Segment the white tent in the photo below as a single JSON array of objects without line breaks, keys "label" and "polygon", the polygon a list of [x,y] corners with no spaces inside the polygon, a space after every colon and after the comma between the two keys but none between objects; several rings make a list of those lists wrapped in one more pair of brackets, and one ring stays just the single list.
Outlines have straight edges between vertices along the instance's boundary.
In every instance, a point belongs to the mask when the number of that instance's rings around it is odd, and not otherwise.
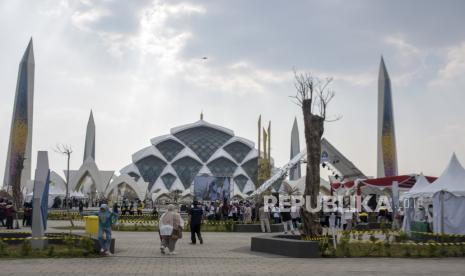
[{"label": "white tent", "polygon": [[414,205],[414,198],[422,197],[420,196],[423,195],[422,190],[427,189],[431,184],[422,173],[421,173],[416,182],[412,188],[401,196],[401,201],[403,201],[405,207],[404,213],[404,217],[403,221],[402,230],[406,231],[410,231],[411,224],[414,219],[415,214]]},{"label": "white tent", "polygon": [[76,198],[80,199],[82,198],[86,198],[86,196],[81,192],[79,191],[75,191],[71,193],[70,196],[72,198]]},{"label": "white tent", "polygon": [[410,190],[403,194],[401,198],[404,199],[413,197],[414,198],[422,196],[424,192],[425,189],[426,191],[431,184],[423,174],[420,174],[418,177],[416,182]]},{"label": "white tent", "polygon": [[426,188],[422,189],[423,194],[432,194],[433,200],[433,224],[434,232],[438,233],[459,234],[465,234],[465,216],[463,215],[465,212],[465,170],[458,160],[455,154],[453,154],[448,166],[438,179]]}]

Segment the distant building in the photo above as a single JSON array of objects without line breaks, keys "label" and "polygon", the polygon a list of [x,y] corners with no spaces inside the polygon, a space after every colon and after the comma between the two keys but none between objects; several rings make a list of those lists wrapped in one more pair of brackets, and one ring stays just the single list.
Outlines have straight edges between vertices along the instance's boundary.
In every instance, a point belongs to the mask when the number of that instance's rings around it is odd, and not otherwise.
[{"label": "distant building", "polygon": [[[95,159],[95,143],[96,129],[92,111],[91,110],[87,126],[85,141],[85,146],[83,162],[79,169],[80,170],[69,170],[69,193],[80,192],[85,196],[94,199],[99,197],[103,197],[106,193],[107,188],[114,175],[114,171],[103,171],[98,168]],[[65,169],[65,177],[68,173]]]}]

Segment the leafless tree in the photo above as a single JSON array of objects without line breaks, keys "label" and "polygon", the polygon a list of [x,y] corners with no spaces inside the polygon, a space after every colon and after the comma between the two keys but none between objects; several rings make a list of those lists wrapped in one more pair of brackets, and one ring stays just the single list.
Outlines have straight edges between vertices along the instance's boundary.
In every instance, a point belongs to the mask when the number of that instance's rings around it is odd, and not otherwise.
[{"label": "leafless tree", "polygon": [[[332,78],[320,79],[313,76],[309,73],[298,73],[294,71],[295,80],[294,84],[297,92],[293,97],[298,105],[302,108],[304,123],[306,146],[307,155],[305,187],[304,197],[309,196],[311,200],[310,207],[316,208],[319,193],[320,183],[321,138],[324,132],[324,124],[327,119],[327,109],[329,104],[336,94],[331,90],[328,87],[332,81]],[[301,215],[303,223],[303,234],[309,236],[317,236],[321,235],[322,231],[319,219],[319,213],[308,212],[305,208],[301,208]]]},{"label": "leafless tree", "polygon": [[70,161],[71,155],[73,151],[72,152],[72,148],[70,145],[58,144],[57,143],[55,150],[55,152],[59,153],[66,156],[67,160],[66,180],[66,186],[65,205],[66,211],[70,221],[72,229],[73,227],[74,229],[74,223],[72,218],[70,214],[69,205],[69,181]]}]

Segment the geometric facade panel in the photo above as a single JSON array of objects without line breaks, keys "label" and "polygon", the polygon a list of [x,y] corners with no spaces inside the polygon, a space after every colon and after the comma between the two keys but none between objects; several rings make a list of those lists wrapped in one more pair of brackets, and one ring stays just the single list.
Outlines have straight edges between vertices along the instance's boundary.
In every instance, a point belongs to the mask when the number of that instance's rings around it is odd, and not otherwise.
[{"label": "geometric facade panel", "polygon": [[170,161],[185,147],[177,141],[169,139],[162,142],[156,145],[156,146],[166,159],[166,160]]},{"label": "geometric facade panel", "polygon": [[151,189],[153,185],[160,175],[167,164],[162,160],[156,156],[150,155],[140,160],[135,163],[145,182],[149,183],[148,190],[152,190]]},{"label": "geometric facade panel", "polygon": [[235,183],[236,183],[239,188],[239,189],[242,193],[247,183],[248,179],[247,177],[241,174],[242,175],[239,175],[235,177],[234,178]]},{"label": "geometric facade panel", "polygon": [[217,177],[232,177],[233,174],[237,167],[238,167],[237,164],[224,157],[220,157],[210,162],[207,166],[210,170],[213,175]]},{"label": "geometric facade panel", "polygon": [[177,177],[170,173],[164,174],[166,175],[161,176],[161,178],[167,190],[170,190],[173,184]]},{"label": "geometric facade panel", "polygon": [[182,158],[177,160],[173,163],[172,162],[172,166],[176,172],[185,189],[188,189],[200,170],[202,166],[202,164],[197,161],[189,156],[186,156]]},{"label": "geometric facade panel", "polygon": [[236,141],[224,147],[224,150],[230,154],[238,163],[241,163],[250,151],[251,149],[252,148],[243,143],[238,141]]},{"label": "geometric facade panel", "polygon": [[210,157],[223,145],[232,137],[231,135],[216,129],[210,127],[204,126],[197,126],[199,127],[190,128],[179,132],[174,135],[179,139],[195,152],[198,157],[204,162],[207,162]]},{"label": "geometric facade panel", "polygon": [[138,181],[140,178],[141,177],[137,174],[133,172],[131,172],[127,174],[134,179],[134,181],[138,182]]},{"label": "geometric facade panel", "polygon": [[255,182],[254,180],[257,179],[258,175],[258,160],[257,158],[253,158],[242,165],[242,167],[252,181]]}]

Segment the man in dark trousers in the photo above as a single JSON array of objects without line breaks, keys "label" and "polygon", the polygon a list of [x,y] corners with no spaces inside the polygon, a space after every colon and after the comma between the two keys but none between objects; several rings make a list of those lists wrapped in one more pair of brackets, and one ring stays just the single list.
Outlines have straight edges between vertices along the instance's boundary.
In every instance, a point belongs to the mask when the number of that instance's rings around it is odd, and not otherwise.
[{"label": "man in dark trousers", "polygon": [[200,242],[200,244],[203,244],[203,240],[201,234],[201,226],[202,222],[203,214],[202,206],[196,201],[194,201],[193,205],[189,212],[189,221],[191,232],[191,244],[196,244],[196,234]]}]

